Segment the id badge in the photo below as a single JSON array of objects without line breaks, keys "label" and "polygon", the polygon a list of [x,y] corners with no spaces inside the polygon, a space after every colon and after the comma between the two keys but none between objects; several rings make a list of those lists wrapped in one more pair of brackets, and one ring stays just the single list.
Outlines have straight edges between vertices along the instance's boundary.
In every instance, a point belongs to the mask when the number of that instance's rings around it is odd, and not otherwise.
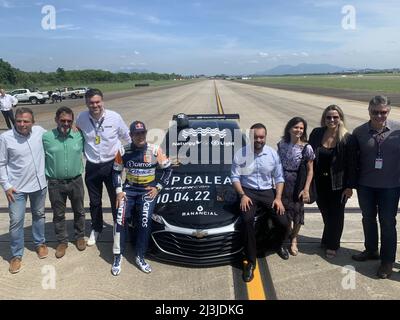
[{"label": "id badge", "polygon": [[100,144],[100,136],[98,135],[96,135],[95,139],[95,143],[96,145]]},{"label": "id badge", "polygon": [[383,159],[381,158],[376,158],[375,163],[375,169],[382,169],[383,165]]}]

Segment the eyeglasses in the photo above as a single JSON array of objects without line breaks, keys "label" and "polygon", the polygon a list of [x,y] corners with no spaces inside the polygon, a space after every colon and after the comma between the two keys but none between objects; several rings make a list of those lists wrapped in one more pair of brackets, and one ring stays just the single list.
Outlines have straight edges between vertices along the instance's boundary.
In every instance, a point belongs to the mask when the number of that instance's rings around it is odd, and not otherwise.
[{"label": "eyeglasses", "polygon": [[60,119],[59,122],[64,123],[71,123],[74,121],[72,120],[68,120]]},{"label": "eyeglasses", "polygon": [[380,115],[384,116],[388,114],[388,112],[386,109],[385,111],[371,110],[371,114],[375,116]]},{"label": "eyeglasses", "polygon": [[326,120],[337,120],[341,117],[337,116],[326,116],[326,118],[325,116]]}]

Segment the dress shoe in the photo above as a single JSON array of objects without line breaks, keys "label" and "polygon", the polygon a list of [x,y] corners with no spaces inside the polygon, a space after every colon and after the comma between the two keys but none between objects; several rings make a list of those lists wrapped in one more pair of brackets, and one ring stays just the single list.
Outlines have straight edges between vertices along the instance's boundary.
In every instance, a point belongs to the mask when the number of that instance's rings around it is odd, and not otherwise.
[{"label": "dress shoe", "polygon": [[65,255],[67,247],[68,247],[68,244],[66,243],[61,243],[57,245],[55,254],[56,258],[61,258]]},{"label": "dress shoe", "polygon": [[354,255],[352,255],[352,259],[356,261],[360,261],[375,260],[379,260],[380,258],[379,254],[377,251],[373,252],[369,252],[365,250],[365,251],[362,252],[358,254]]},{"label": "dress shoe", "polygon": [[84,238],[80,238],[76,240],[76,246],[79,251],[82,251],[86,249],[86,242]]},{"label": "dress shoe", "polygon": [[246,264],[243,271],[243,280],[246,282],[251,282],[254,277],[254,272],[255,266],[254,264],[249,262],[249,263]]},{"label": "dress shoe", "polygon": [[393,264],[391,263],[381,263],[381,264],[377,272],[377,276],[382,279],[390,278],[390,275],[391,277],[393,270],[392,272]]},{"label": "dress shoe", "polygon": [[287,249],[284,247],[283,246],[279,247],[276,251],[276,252],[281,258],[285,260],[289,259],[289,253]]},{"label": "dress shoe", "polygon": [[15,257],[13,257],[10,261],[9,272],[13,274],[17,273],[21,270],[22,266],[21,261],[21,257],[17,256]]},{"label": "dress shoe", "polygon": [[336,250],[326,249],[325,256],[330,259],[335,258],[337,253]]},{"label": "dress shoe", "polygon": [[38,255],[39,259],[43,259],[47,257],[48,255],[48,249],[46,245],[45,244],[41,244],[37,246],[36,249],[37,257]]}]

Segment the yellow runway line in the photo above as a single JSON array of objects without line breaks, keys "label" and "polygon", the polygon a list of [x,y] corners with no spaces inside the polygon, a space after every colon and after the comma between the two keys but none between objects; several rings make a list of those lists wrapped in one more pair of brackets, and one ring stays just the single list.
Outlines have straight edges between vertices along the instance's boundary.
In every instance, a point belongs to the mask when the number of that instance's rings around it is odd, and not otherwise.
[{"label": "yellow runway line", "polygon": [[254,279],[250,282],[246,283],[248,295],[248,300],[266,300],[267,298],[266,293],[265,295],[263,283],[261,277],[260,271],[258,264],[257,264],[256,268],[254,271]]}]

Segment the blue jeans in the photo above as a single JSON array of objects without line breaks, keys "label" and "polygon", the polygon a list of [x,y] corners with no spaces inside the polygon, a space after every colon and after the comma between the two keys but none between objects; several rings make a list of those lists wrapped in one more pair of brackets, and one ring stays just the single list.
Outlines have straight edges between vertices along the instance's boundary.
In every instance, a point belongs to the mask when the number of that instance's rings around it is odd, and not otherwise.
[{"label": "blue jeans", "polygon": [[17,192],[14,195],[15,202],[9,202],[9,208],[10,226],[9,230],[11,239],[11,251],[12,257],[22,257],[24,250],[24,222],[27,198],[29,196],[32,214],[32,231],[34,243],[36,247],[41,244],[45,243],[45,203],[47,188],[43,188],[45,189],[30,193]]},{"label": "blue jeans", "polygon": [[148,191],[134,192],[136,191],[127,191],[126,197],[126,201],[123,206],[119,208],[116,221],[114,224],[114,231],[113,233],[114,237],[113,254],[123,254],[125,249],[125,243],[128,232],[128,222],[131,221],[135,223],[136,255],[143,259],[147,251],[151,231],[152,215],[156,202],[157,197],[152,199],[146,195]]},{"label": "blue jeans", "polygon": [[395,260],[397,245],[396,218],[400,193],[400,188],[375,188],[363,186],[359,186],[357,191],[358,195],[359,204],[362,211],[362,220],[365,239],[365,249],[369,252],[374,252],[378,250],[378,229],[376,217],[378,213],[380,226],[381,238],[381,244],[380,255],[382,263],[393,263]]}]

